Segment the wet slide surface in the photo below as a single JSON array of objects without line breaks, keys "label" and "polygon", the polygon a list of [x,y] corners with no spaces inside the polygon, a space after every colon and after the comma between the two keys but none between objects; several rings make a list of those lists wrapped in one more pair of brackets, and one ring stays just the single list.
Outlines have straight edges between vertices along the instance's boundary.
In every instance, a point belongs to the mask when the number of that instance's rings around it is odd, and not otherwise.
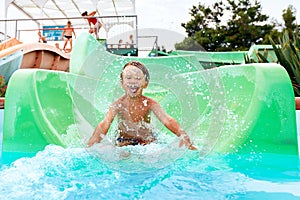
[{"label": "wet slide surface", "polygon": [[[144,94],[156,99],[169,114],[178,120],[181,125],[189,134],[203,155],[214,153],[254,153],[264,152],[288,154],[298,154],[297,143],[294,96],[288,75],[280,65],[270,64],[237,65],[204,70],[197,60],[193,55],[170,56],[161,58],[145,58],[123,57],[110,54],[88,34],[82,34],[76,41],[70,64],[70,73],[56,71],[33,69],[22,69],[14,73],[9,84],[6,96],[6,101],[3,136],[3,152],[27,152],[35,153],[43,149],[47,144],[54,144],[66,147],[73,146],[84,147],[94,128],[103,117],[110,103],[123,94],[119,81],[119,74],[124,64],[131,60],[138,60],[144,63],[149,69],[151,78],[150,83]],[[159,131],[172,136],[159,122],[152,120]],[[113,135],[112,130],[108,135]]]},{"label": "wet slide surface", "polygon": [[197,59],[203,65],[205,69],[209,69],[210,68],[224,65],[243,64],[245,63],[244,58],[248,53],[248,51],[242,51],[222,52],[216,52],[196,51],[191,51],[177,50],[172,52],[172,54],[177,55],[194,55]]}]

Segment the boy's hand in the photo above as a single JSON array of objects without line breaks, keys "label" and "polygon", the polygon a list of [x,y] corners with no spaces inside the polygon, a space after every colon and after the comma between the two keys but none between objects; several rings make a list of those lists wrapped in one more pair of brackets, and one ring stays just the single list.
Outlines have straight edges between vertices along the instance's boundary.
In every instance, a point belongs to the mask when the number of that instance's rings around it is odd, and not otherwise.
[{"label": "boy's hand", "polygon": [[191,142],[188,136],[188,135],[185,134],[181,136],[181,141],[180,139],[179,147],[182,147],[182,145],[185,145],[188,149],[193,150],[197,150],[197,146],[196,148]]},{"label": "boy's hand", "polygon": [[193,150],[198,150],[197,147],[195,147],[192,143],[188,148],[187,146],[188,149]]},{"label": "boy's hand", "polygon": [[87,146],[90,147],[94,145],[95,143],[99,143],[101,140],[101,138],[94,135],[89,139]]},{"label": "boy's hand", "polygon": [[96,141],[95,138],[91,137],[93,138],[90,138],[88,142],[87,147],[91,147],[92,146],[96,143],[97,143],[97,139]]}]

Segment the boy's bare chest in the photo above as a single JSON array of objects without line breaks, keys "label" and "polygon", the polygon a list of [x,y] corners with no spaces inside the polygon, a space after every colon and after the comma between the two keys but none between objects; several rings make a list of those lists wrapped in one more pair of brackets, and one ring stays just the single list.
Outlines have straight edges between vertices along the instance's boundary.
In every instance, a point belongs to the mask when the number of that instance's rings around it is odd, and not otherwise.
[{"label": "boy's bare chest", "polygon": [[140,104],[128,104],[119,110],[119,117],[123,120],[135,122],[138,122],[143,121],[148,122],[149,120],[149,116],[150,108],[148,105]]}]

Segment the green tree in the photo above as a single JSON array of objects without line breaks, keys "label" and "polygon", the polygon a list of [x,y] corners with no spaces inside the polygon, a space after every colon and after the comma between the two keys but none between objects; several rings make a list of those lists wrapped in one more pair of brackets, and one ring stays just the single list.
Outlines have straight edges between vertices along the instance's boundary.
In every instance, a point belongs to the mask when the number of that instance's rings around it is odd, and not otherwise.
[{"label": "green tree", "polygon": [[[192,19],[188,22],[182,24],[188,34],[188,37],[191,37],[205,49],[208,51],[220,51],[243,50],[248,50],[253,43],[257,44],[262,43],[266,35],[272,31],[275,25],[267,23],[268,17],[267,15],[261,13],[261,3],[255,0],[253,4],[251,0],[241,0],[237,1],[233,0],[227,0],[225,4],[221,1],[214,3],[211,7],[203,5],[200,2],[198,6],[193,6],[190,12]],[[230,13],[230,19],[225,21],[223,19],[224,13]]]},{"label": "green tree", "polygon": [[180,43],[175,44],[175,48],[178,49],[182,50],[195,51],[205,51],[201,45],[197,42],[196,41],[193,37],[188,37],[186,38]]},{"label": "green tree", "polygon": [[270,42],[270,38],[273,38],[273,40],[275,43],[279,43],[279,39],[282,35],[282,32],[276,29],[272,29],[270,33],[266,34],[262,43],[263,44],[270,44],[271,40]]},{"label": "green tree", "polygon": [[237,2],[233,0],[228,0],[227,12],[228,11],[232,13],[232,17],[227,23],[228,31],[224,32],[226,36],[226,40],[225,40],[228,45],[229,50],[248,50],[252,44],[257,44],[262,43],[266,34],[270,33],[274,26],[267,23],[268,17],[267,15],[261,13],[261,6],[260,2],[256,1],[252,4],[251,4],[250,0],[241,0]]},{"label": "green tree", "polygon": [[283,14],[282,15],[284,22],[284,27],[285,25],[284,31],[287,31],[289,35],[289,37],[292,37],[294,32],[295,32],[297,27],[296,20],[295,12],[296,12],[295,8],[291,5],[289,5],[288,8],[283,10]]},{"label": "green tree", "polygon": [[[295,37],[293,36],[298,33],[298,27],[296,23],[296,15],[295,17],[296,10],[293,6],[289,5],[288,8],[283,10],[282,13],[283,11],[282,17],[284,21],[284,24],[277,24],[277,28],[278,27],[281,29],[279,30],[275,28],[268,34],[265,37],[263,43],[265,44],[269,44],[272,42],[279,44],[280,42],[280,38],[282,38],[284,34],[288,33],[289,37],[291,38]],[[270,39],[271,37],[272,41],[270,41]]]},{"label": "green tree", "polygon": [[[224,9],[225,9],[224,5],[222,1],[213,4],[212,8],[206,7],[200,3],[198,6],[193,6],[190,11],[190,13],[192,20],[186,23],[182,23],[182,25],[186,30],[188,36],[183,43],[187,44],[187,42],[191,43],[190,40],[195,40],[193,44],[197,43],[197,44],[202,46],[205,50],[214,50],[216,45],[221,41],[223,36],[216,34],[216,29],[220,29],[221,17],[222,19]],[[185,50],[194,49],[194,46],[190,47],[179,43],[175,45],[175,49],[179,48]]]}]

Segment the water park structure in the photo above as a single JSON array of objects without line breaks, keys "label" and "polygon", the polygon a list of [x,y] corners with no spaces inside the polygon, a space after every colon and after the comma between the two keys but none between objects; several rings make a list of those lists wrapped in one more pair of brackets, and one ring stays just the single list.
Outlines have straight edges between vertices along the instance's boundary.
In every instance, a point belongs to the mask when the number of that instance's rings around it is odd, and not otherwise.
[{"label": "water park structure", "polygon": [[[282,144],[279,147],[288,153],[297,154],[298,148],[294,99],[289,80],[284,71],[278,64],[255,64],[249,65],[243,64],[243,57],[246,52],[201,52],[173,51],[171,55],[159,58],[137,58],[138,42],[134,43],[135,47],[129,49],[133,54],[128,53],[128,49],[121,48],[121,53],[116,53],[117,48],[108,48],[114,44],[106,39],[97,41],[92,36],[83,32],[76,41],[74,50],[71,55],[62,52],[49,44],[24,44],[13,38],[1,43],[2,48],[1,53],[2,62],[11,61],[1,65],[2,75],[9,78],[14,74],[6,95],[6,117],[4,125],[3,144],[4,152],[23,151],[36,152],[43,149],[47,144],[53,143],[67,147],[66,140],[68,129],[78,123],[75,114],[75,110],[82,110],[81,106],[86,105],[82,102],[75,104],[73,95],[78,95],[86,101],[83,94],[77,94],[74,81],[78,79],[88,82],[94,79],[98,82],[103,75],[111,73],[111,76],[104,77],[105,81],[110,80],[117,75],[115,68],[119,70],[126,60],[142,60],[146,65],[156,63],[160,68],[154,69],[152,73],[157,74],[164,67],[173,69],[186,81],[193,80],[192,84],[187,86],[193,93],[192,98],[198,111],[195,119],[184,119],[188,122],[187,128],[194,127],[203,134],[195,133],[194,137],[200,139],[213,137],[215,144],[209,147],[210,151],[223,152],[229,152],[242,149],[251,149],[255,146],[261,145],[261,151],[281,151],[272,147],[278,143]],[[117,22],[127,26],[131,23],[131,28],[137,39],[136,16],[121,17],[101,17],[108,31]],[[54,93],[50,92],[52,87],[44,80],[39,84],[39,76],[44,77],[53,76],[49,83],[55,80],[59,83],[62,75],[66,80],[61,83],[62,91],[59,93],[67,95],[62,103],[57,100],[58,87],[56,82]],[[222,112],[224,116],[220,121],[224,123],[212,137],[208,133],[213,126],[214,112]],[[97,102],[88,102],[89,108],[85,109],[93,113],[94,119],[89,119],[85,123],[92,127],[95,126],[97,115],[104,116],[94,104]],[[24,95],[21,90],[32,93],[30,102],[26,103],[15,97]],[[52,99],[45,107],[56,114],[52,115],[45,112],[40,98]],[[18,117],[16,111],[22,109],[22,104],[26,105],[25,110],[37,106],[34,112],[28,111]],[[61,31],[61,29],[54,30],[54,33],[50,34],[52,29],[48,25],[45,31],[48,39],[55,39],[55,31]],[[102,91],[116,85],[108,81],[109,85],[103,84],[92,89]],[[21,119],[29,119],[36,122],[26,129],[20,127],[25,123]],[[23,150],[24,134],[29,136],[30,145]],[[228,112],[236,114],[237,121],[232,122],[238,125],[230,127],[231,122],[228,118],[233,117]],[[33,68],[50,69],[55,71],[25,70],[16,70],[24,68]],[[85,130],[77,130],[78,137],[86,139],[87,135],[80,135]],[[174,113],[179,118],[183,117],[170,108],[169,112]],[[284,124],[279,116],[288,116]],[[72,18],[75,24],[83,18]],[[11,21],[5,21],[5,27],[10,27]],[[41,92],[38,87],[41,83],[41,91],[47,87],[47,92]],[[269,78],[270,74],[274,76],[282,76],[282,78]],[[171,97],[166,104],[175,103]],[[211,67],[206,63],[215,63],[216,67]],[[188,121],[199,121],[203,122],[194,124]],[[283,81],[274,83],[271,81],[279,79]],[[87,113],[80,113],[81,117],[88,115]],[[36,19],[44,24],[46,20]],[[19,29],[19,33],[29,31]],[[21,124],[12,123],[14,119]],[[180,104],[190,100],[184,99]],[[198,146],[206,146],[200,142]],[[210,102],[204,97],[209,96]],[[77,145],[84,141],[78,140]],[[52,19],[61,22],[59,18]],[[264,135],[259,134],[264,129]],[[218,67],[231,64],[231,66]],[[238,88],[232,87],[238,84]],[[69,92],[63,88],[69,88]],[[86,94],[92,97],[94,94]],[[85,88],[88,92],[91,89]],[[61,73],[56,71],[66,71]],[[268,73],[269,69],[273,73]],[[214,78],[206,78],[210,76]]]},{"label": "water park structure", "polygon": [[[137,27],[137,15],[114,16],[102,16],[98,18],[104,23],[102,39],[97,39],[89,32],[85,19],[81,17],[68,17],[80,33],[76,39],[71,53],[65,53],[50,44],[26,44],[19,41],[18,36],[43,29],[48,40],[55,42],[59,39],[49,35],[54,28],[59,34],[62,29],[53,27],[65,23],[67,18],[53,18],[49,22],[43,18],[36,18],[36,22],[40,22],[37,28],[22,30],[13,26],[13,32],[19,34],[4,40],[0,45],[0,71],[7,84],[5,98],[2,147],[2,162],[11,163],[22,158],[33,157],[54,145],[65,148],[86,148],[86,143],[96,125],[104,116],[110,103],[122,94],[119,77],[120,72],[125,63],[134,60],[143,62],[150,71],[151,79],[145,94],[157,100],[166,111],[177,120],[190,135],[194,144],[200,149],[196,153],[202,158],[217,155],[232,155],[241,157],[248,155],[258,158],[264,154],[279,155],[280,157],[299,156],[299,138],[295,98],[290,79],[285,69],[278,63],[244,63],[244,55],[255,51],[235,52],[193,52],[176,50],[164,56],[152,56],[141,57],[139,51],[139,33]],[[161,163],[165,159],[184,159],[186,154],[177,146],[178,140],[158,122],[154,121],[157,131],[166,135],[160,139],[161,157],[151,160],[151,164]],[[109,32],[116,24],[128,27],[122,29],[126,37],[133,34],[135,39],[134,47],[117,48],[119,36],[109,38]],[[0,20],[0,25],[5,24],[5,27],[12,27],[8,24],[17,24],[15,20]],[[111,139],[114,135],[114,130],[110,130],[107,137]],[[89,7],[83,4],[84,8],[91,10],[99,5]],[[140,153],[136,162],[141,161],[144,154]],[[8,29],[4,35],[11,35]],[[121,2],[135,2],[122,0]]]}]

